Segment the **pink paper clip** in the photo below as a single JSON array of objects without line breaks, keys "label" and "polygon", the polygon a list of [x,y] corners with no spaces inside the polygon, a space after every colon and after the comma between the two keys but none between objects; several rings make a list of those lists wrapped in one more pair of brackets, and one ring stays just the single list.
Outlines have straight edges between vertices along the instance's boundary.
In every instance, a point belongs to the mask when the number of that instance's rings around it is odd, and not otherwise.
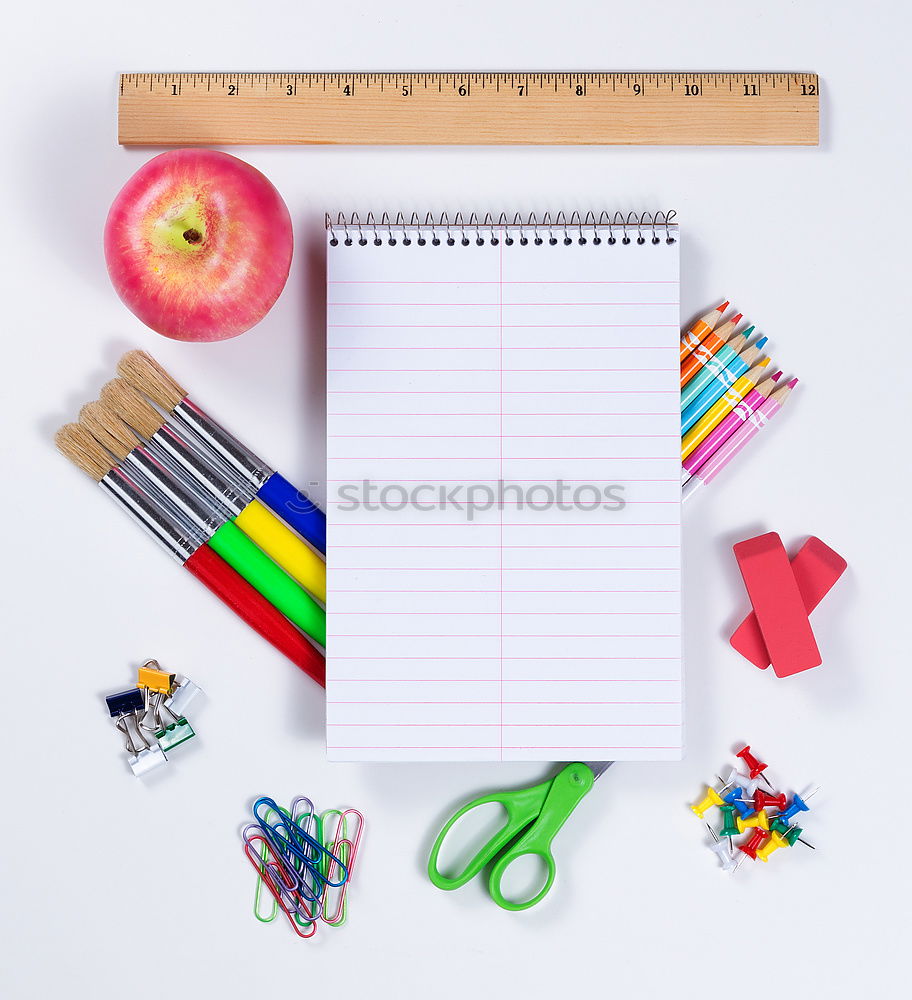
[{"label": "pink paper clip", "polygon": [[[321,900],[323,904],[322,918],[329,926],[339,926],[344,922],[346,915],[346,899],[348,888],[351,882],[364,825],[364,816],[357,809],[347,809],[340,813],[331,852],[334,858],[330,863],[327,877],[330,882],[337,873],[335,858],[340,858],[347,867],[348,875],[344,883],[335,890],[337,894],[335,909],[330,913],[327,903],[327,897],[330,891],[329,884],[325,888]],[[345,836],[346,819],[349,815],[357,817],[357,828],[354,836]],[[339,852],[344,850],[344,856]]]},{"label": "pink paper clip", "polygon": [[[306,905],[296,890],[296,881],[289,874],[266,838],[258,834],[244,838],[244,853],[286,917],[297,935],[305,940],[312,937],[316,930],[316,923]],[[306,930],[302,929],[295,918],[299,914],[311,920]],[[293,906],[289,906],[286,900],[287,896],[296,901]]]}]

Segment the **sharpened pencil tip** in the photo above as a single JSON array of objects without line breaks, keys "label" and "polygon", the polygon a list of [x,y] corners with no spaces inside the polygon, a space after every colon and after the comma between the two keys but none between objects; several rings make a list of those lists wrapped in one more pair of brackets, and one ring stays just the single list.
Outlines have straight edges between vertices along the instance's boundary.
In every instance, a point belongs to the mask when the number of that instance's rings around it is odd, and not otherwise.
[{"label": "sharpened pencil tip", "polygon": [[735,324],[737,324],[743,318],[743,314],[742,313],[738,313],[732,318],[731,322]]},{"label": "sharpened pencil tip", "polygon": [[787,383],[788,389],[792,389],[798,384],[799,380],[797,377],[795,377]]},{"label": "sharpened pencil tip", "polygon": [[716,311],[723,313],[728,308],[730,304],[729,300],[725,300],[719,307],[718,306]]},{"label": "sharpened pencil tip", "polygon": [[770,377],[775,381],[779,381],[777,380],[782,376],[783,372],[779,370]]},{"label": "sharpened pencil tip", "polygon": [[742,335],[746,337],[750,336],[755,330],[755,325],[749,325],[743,332],[742,330]]},{"label": "sharpened pencil tip", "polygon": [[768,337],[764,337],[757,341],[755,346],[758,348],[763,348],[768,341]]}]

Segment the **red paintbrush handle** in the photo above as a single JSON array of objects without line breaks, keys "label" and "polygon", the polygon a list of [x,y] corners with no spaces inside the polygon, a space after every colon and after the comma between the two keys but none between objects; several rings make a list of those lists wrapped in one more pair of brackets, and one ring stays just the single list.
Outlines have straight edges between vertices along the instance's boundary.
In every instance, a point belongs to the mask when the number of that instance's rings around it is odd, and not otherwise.
[{"label": "red paintbrush handle", "polygon": [[323,656],[294,625],[237,573],[207,545],[202,545],[184,564],[187,569],[241,618],[319,684],[325,688],[325,662]]}]

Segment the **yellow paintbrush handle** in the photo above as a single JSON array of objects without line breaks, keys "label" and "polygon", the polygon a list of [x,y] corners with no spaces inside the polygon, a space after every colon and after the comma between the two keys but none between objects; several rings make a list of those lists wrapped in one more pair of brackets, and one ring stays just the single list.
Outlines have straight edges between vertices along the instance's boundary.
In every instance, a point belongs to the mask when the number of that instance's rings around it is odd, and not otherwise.
[{"label": "yellow paintbrush handle", "polygon": [[311,594],[321,602],[325,602],[326,592],[326,574],[324,560],[259,501],[254,500],[234,519],[237,526],[257,545]]}]

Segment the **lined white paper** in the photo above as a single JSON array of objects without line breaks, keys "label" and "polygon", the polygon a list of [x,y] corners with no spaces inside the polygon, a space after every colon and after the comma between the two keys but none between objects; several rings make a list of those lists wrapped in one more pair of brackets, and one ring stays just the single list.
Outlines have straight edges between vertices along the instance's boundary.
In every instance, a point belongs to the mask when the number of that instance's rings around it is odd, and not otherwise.
[{"label": "lined white paper", "polygon": [[[426,244],[339,245],[328,249],[328,449],[327,744],[329,759],[358,761],[603,760],[677,760],[682,754],[682,679],[680,605],[680,468],[678,243],[593,244],[593,231],[573,231],[573,244],[508,245],[497,230],[498,245]],[[464,502],[471,486],[483,507],[491,489],[496,502],[468,518]]]}]

